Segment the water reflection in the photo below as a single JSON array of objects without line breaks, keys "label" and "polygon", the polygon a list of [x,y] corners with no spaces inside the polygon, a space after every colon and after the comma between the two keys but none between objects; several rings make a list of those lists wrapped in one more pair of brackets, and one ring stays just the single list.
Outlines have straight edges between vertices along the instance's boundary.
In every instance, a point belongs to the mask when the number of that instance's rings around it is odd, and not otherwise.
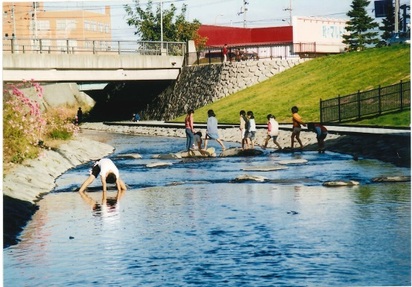
[{"label": "water reflection", "polygon": [[78,192],[83,201],[90,206],[92,210],[94,215],[99,216],[103,216],[105,217],[111,215],[109,214],[117,213],[119,209],[119,202],[124,195],[126,190],[120,189],[115,196],[110,197],[106,196],[106,192],[102,192],[101,201],[99,201],[91,197],[88,192],[82,191],[83,192]]}]

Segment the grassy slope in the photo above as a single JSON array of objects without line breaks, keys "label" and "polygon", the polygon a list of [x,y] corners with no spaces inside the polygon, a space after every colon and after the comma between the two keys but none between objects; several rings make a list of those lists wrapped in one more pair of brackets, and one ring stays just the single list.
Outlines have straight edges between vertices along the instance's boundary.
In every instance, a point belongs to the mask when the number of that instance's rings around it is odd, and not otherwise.
[{"label": "grassy slope", "polygon": [[[291,117],[290,108],[295,105],[299,107],[299,113],[305,121],[319,121],[319,100],[332,98],[353,93],[359,90],[367,90],[396,83],[402,80],[410,80],[410,45],[398,45],[390,47],[371,49],[361,52],[356,52],[317,58],[292,68],[261,83],[243,90],[195,111],[195,122],[205,122],[207,118],[207,109],[213,109],[220,123],[237,123],[240,109],[253,110],[257,123],[266,123],[266,114],[271,113],[275,115],[278,121],[282,123],[289,123]],[[385,121],[390,126],[391,115]],[[407,112],[407,121],[406,125],[409,125],[409,112]],[[175,119],[183,122],[184,116]]]}]

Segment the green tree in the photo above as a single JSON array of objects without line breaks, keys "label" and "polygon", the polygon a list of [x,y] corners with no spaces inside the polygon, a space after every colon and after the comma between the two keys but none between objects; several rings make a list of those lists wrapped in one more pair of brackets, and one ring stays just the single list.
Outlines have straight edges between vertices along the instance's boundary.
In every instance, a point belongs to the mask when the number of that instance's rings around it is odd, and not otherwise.
[{"label": "green tree", "polygon": [[127,21],[127,25],[136,27],[135,35],[138,35],[142,41],[161,41],[161,20],[163,17],[163,40],[166,41],[187,42],[189,40],[194,40],[198,47],[205,44],[206,38],[202,37],[198,34],[198,30],[201,24],[196,18],[191,22],[187,21],[185,17],[187,5],[183,3],[180,14],[177,15],[177,9],[173,3],[171,4],[169,9],[162,8],[160,2],[157,6],[155,12],[153,12],[153,1],[151,0],[147,1],[146,10],[142,9],[141,5],[139,0],[134,0],[132,5],[126,5],[124,6],[128,16]]},{"label": "green tree", "polygon": [[381,36],[382,40],[388,40],[391,38],[392,34],[395,29],[395,24],[394,26],[395,20],[395,10],[392,2],[388,1],[387,11],[387,15],[382,21],[382,26],[379,27],[379,30],[383,31],[382,35]]},{"label": "green tree", "polygon": [[368,15],[365,8],[369,5],[370,1],[364,0],[353,0],[351,6],[352,10],[350,10],[347,14],[350,18],[346,26],[347,34],[343,35],[343,43],[348,45],[348,51],[355,51],[364,50],[367,46],[374,45],[378,44],[379,41],[378,36],[378,32],[373,32],[372,30],[378,27],[378,23],[374,22],[374,19]]}]

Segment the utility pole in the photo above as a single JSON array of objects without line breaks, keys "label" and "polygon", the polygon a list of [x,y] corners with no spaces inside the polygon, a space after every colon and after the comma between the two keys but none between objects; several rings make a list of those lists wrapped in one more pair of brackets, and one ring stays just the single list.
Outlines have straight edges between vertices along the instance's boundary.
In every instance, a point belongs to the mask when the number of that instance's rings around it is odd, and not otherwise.
[{"label": "utility pole", "polygon": [[289,11],[289,17],[290,21],[289,19],[289,24],[292,25],[292,9],[293,11],[292,6],[292,0],[290,0],[289,3],[289,8],[285,8],[284,11]]},{"label": "utility pole", "polygon": [[161,50],[163,47],[163,1],[161,0],[160,3],[160,14],[161,18],[160,22],[161,21],[160,25],[161,27],[160,26],[161,30],[161,35],[160,39],[161,43]]},{"label": "utility pole", "polygon": [[238,13],[236,14],[240,15],[243,14],[243,27],[246,28],[247,24],[246,13],[248,10],[249,9],[245,6],[249,4],[250,3],[245,0],[243,0],[243,5],[240,10],[242,10]]},{"label": "utility pole", "polygon": [[12,34],[13,40],[16,36],[16,31],[15,16],[15,6],[13,1],[12,4],[11,11],[13,22],[13,32]]},{"label": "utility pole", "polygon": [[400,0],[395,0],[395,21],[394,26],[395,24],[394,31],[395,29],[394,33],[397,34],[398,34],[399,30],[399,12],[400,4]]}]

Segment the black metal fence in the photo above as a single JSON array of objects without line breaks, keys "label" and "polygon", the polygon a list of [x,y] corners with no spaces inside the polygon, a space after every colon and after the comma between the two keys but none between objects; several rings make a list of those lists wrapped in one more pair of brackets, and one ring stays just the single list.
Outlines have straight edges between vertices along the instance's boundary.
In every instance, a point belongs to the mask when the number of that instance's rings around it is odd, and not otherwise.
[{"label": "black metal fence", "polygon": [[410,81],[406,82],[401,81],[399,84],[384,87],[362,92],[358,91],[357,93],[345,96],[339,96],[336,98],[325,100],[320,100],[320,120],[322,123],[335,122],[341,122],[357,120],[385,113],[405,110],[406,109],[410,109]]}]

